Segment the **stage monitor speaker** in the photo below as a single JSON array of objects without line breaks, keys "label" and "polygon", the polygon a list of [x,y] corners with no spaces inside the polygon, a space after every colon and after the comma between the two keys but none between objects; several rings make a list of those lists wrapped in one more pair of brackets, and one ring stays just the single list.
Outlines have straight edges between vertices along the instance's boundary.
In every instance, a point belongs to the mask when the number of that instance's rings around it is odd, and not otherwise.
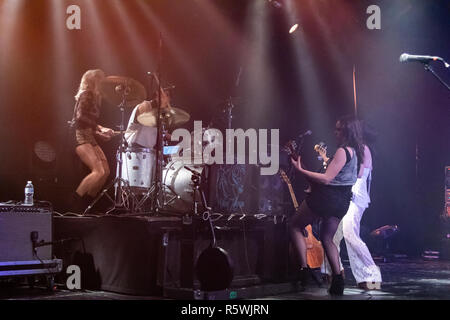
[{"label": "stage monitor speaker", "polygon": [[48,260],[52,260],[52,246],[42,246],[36,248],[36,255],[33,251],[33,247],[32,236],[38,242],[52,242],[52,210],[51,206],[40,206],[38,203],[33,206],[9,205],[0,205],[0,262],[17,261]]}]

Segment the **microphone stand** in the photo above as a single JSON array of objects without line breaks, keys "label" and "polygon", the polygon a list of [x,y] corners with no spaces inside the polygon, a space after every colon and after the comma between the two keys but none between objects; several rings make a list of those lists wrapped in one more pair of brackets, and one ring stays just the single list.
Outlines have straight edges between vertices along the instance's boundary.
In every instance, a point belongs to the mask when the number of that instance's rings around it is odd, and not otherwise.
[{"label": "microphone stand", "polygon": [[161,183],[162,177],[162,146],[161,115],[161,75],[162,53],[162,36],[160,32],[159,51],[159,58],[157,74],[158,74],[157,81],[158,92],[157,99],[157,130],[156,153],[156,164],[155,185],[154,196],[152,200],[151,208],[153,212],[158,213],[160,204],[159,201],[160,194],[162,193]]},{"label": "microphone stand", "polygon": [[425,63],[424,67],[425,69],[426,70],[431,72],[439,81],[440,82],[449,90],[450,90],[450,86],[443,81],[442,78],[440,78],[430,65],[429,63]]},{"label": "microphone stand", "polygon": [[161,114],[161,103],[162,105],[161,97],[162,93],[161,78],[162,52],[162,35],[160,32],[160,38],[159,59],[157,75],[153,75],[157,83],[158,87],[157,110],[157,130],[156,153],[156,170],[154,185],[154,197],[152,198],[151,209],[156,215],[166,206],[179,197],[176,193],[171,187],[164,184],[164,187],[176,195],[166,202],[166,196],[163,187],[162,175],[163,171],[163,144],[164,140],[163,137],[166,133],[166,116],[163,121]]}]

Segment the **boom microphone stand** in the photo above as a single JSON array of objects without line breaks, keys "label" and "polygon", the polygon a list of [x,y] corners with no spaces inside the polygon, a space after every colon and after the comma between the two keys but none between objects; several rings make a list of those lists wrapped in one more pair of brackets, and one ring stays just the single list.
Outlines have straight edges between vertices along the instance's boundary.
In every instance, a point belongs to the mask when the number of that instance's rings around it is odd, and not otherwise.
[{"label": "boom microphone stand", "polygon": [[432,68],[430,65],[431,64],[426,63],[424,66],[425,70],[430,71],[441,83],[442,84],[449,90],[450,90],[450,86],[442,80]]}]

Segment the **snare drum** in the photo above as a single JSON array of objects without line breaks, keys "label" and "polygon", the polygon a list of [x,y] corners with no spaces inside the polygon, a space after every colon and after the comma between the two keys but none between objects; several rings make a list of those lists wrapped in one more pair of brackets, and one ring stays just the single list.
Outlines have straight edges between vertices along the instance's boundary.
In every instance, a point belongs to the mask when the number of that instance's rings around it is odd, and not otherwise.
[{"label": "snare drum", "polygon": [[[122,154],[122,179],[127,181],[132,189],[136,189],[141,191],[150,188],[153,181],[156,164],[156,155],[154,150],[143,148],[127,148]],[[117,177],[119,173],[117,169]]]}]

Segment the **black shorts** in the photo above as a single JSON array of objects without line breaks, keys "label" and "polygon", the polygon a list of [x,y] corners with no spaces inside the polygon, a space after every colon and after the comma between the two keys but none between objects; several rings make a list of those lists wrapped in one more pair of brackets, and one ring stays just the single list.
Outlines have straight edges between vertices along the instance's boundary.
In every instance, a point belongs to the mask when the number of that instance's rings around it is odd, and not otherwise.
[{"label": "black shorts", "polygon": [[352,186],[338,186],[322,185],[316,184],[318,185],[312,185],[312,192],[306,197],[305,201],[312,212],[322,217],[328,217],[333,216],[342,219],[347,212],[352,198],[352,192],[351,190]]},{"label": "black shorts", "polygon": [[87,128],[85,129],[76,129],[75,134],[75,138],[77,146],[80,145],[89,143],[93,146],[99,145],[97,144],[94,134],[94,130],[91,128]]}]

